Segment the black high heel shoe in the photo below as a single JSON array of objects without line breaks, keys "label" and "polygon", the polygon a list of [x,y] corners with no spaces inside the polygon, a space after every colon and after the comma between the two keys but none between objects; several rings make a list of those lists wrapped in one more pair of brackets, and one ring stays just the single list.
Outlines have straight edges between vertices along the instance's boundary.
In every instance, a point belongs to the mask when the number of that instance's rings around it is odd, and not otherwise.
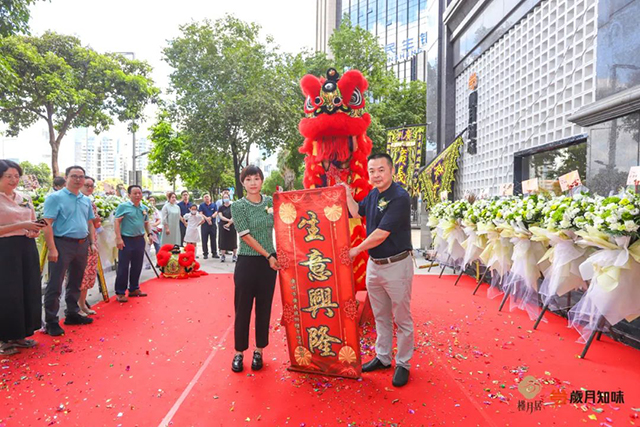
[{"label": "black high heel shoe", "polygon": [[232,364],[232,371],[237,372],[242,372],[243,370],[243,355],[241,354],[236,354],[234,357]]},{"label": "black high heel shoe", "polygon": [[255,371],[262,369],[263,366],[262,353],[257,351],[254,351],[253,358],[251,366],[251,369]]}]

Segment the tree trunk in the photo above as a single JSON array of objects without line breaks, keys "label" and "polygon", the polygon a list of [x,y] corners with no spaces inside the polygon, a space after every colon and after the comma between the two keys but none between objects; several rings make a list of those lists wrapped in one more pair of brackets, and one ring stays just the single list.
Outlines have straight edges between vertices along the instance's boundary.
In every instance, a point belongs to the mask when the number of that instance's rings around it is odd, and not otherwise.
[{"label": "tree trunk", "polygon": [[235,191],[236,199],[239,199],[243,197],[243,188],[242,184],[240,180],[240,160],[239,160],[235,142],[231,143],[232,158],[234,170],[235,186]]},{"label": "tree trunk", "polygon": [[59,176],[58,160],[59,148],[59,142],[55,135],[55,130],[53,124],[51,117],[48,121],[49,141],[51,148],[51,167],[53,179]]}]

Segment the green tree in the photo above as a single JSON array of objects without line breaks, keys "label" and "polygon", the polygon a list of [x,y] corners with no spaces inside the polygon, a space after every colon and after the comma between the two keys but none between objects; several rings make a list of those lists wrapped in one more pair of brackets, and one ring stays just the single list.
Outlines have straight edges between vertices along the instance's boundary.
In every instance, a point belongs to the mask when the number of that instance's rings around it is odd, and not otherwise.
[{"label": "green tree", "polygon": [[34,175],[36,178],[41,188],[42,187],[47,188],[51,186],[51,170],[47,164],[43,163],[37,164],[39,165],[34,165],[28,161],[24,161],[19,164],[23,170],[23,175]]},{"label": "green tree", "polygon": [[258,147],[271,152],[281,145],[288,121],[283,100],[284,76],[276,71],[281,68],[281,59],[271,38],[260,39],[260,27],[252,23],[246,23],[228,15],[214,22],[192,23],[181,27],[181,36],[169,41],[169,46],[164,49],[165,60],[174,70],[170,76],[172,88],[175,92],[180,128],[187,137],[190,149],[199,154],[198,158],[217,158],[224,156],[231,160],[234,173],[236,192],[240,198],[243,192],[239,177],[242,166],[247,165],[251,148]]},{"label": "green tree", "polygon": [[128,59],[118,54],[99,54],[90,48],[82,46],[77,38],[48,32],[41,37],[19,36],[0,38],[0,56],[5,58],[17,77],[11,88],[0,86],[0,120],[7,124],[9,136],[14,136],[40,119],[47,121],[52,155],[52,172],[54,176],[59,175],[58,158],[60,143],[69,130],[76,127],[93,127],[98,134],[113,124],[113,117],[128,123],[130,130],[136,130],[145,106],[156,98],[159,92],[150,78],[151,68],[146,62]]},{"label": "green tree", "polygon": [[0,36],[8,36],[23,33],[28,33],[29,31],[28,25],[30,17],[29,7],[38,0],[0,0]]},{"label": "green tree", "polygon": [[148,156],[149,161],[148,166],[148,171],[153,174],[161,174],[175,187],[176,181],[179,176],[183,179],[188,180],[191,173],[195,173],[198,167],[182,136],[175,131],[171,123],[167,112],[163,111],[159,115],[157,122],[150,129],[151,133],[148,137],[153,144],[151,151]]}]

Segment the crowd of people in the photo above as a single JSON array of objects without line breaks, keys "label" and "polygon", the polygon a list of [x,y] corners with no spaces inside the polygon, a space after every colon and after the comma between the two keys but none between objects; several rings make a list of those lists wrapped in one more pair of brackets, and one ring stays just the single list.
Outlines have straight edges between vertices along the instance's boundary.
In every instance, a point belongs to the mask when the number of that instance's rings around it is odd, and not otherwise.
[{"label": "crowd of people", "polygon": [[[200,205],[192,204],[188,191],[182,191],[180,203],[174,191],[167,194],[167,202],[158,214],[153,197],[144,204],[142,187],[132,184],[126,189],[128,201],[119,204],[115,212],[115,235],[118,252],[118,264],[115,285],[117,302],[126,303],[130,297],[144,297],[139,281],[148,240],[158,249],[159,245],[196,245],[202,239],[203,258],[210,256],[224,262],[226,253],[231,251],[236,264],[234,274],[234,353],[231,370],[242,373],[244,353],[249,347],[249,335],[252,312],[255,312],[255,348],[252,355],[251,370],[260,370],[263,366],[263,352],[269,343],[269,326],[277,273],[280,268],[273,241],[274,225],[272,197],[262,194],[264,176],[259,167],[248,165],[239,176],[247,195],[233,204],[226,190],[215,204],[207,193]],[[56,337],[64,333],[58,317],[62,287],[66,280],[64,325],[87,325],[94,321],[88,316],[95,313],[86,302],[87,291],[95,284],[98,255],[96,243],[101,224],[95,205],[89,197],[95,188],[95,179],[87,177],[81,165],[66,168],[64,187],[49,194],[45,199],[43,219],[37,220],[32,203],[16,190],[22,175],[20,165],[8,160],[0,160],[0,268],[18,272],[3,278],[3,297],[0,301],[0,355],[10,355],[38,344],[29,338],[41,325],[41,278],[38,251],[34,239],[43,231],[48,248],[49,276],[44,298],[44,331]],[[398,341],[392,385],[399,387],[407,384],[414,345],[414,333],[410,307],[413,272],[411,256],[410,199],[408,193],[393,180],[393,162],[386,153],[369,156],[368,171],[373,190],[359,203],[354,200],[350,189],[346,184],[349,213],[355,218],[367,217],[367,238],[348,252],[352,259],[365,250],[369,253],[366,282],[377,329],[376,357],[362,366],[363,373],[390,368],[392,363],[393,322],[398,326]],[[237,236],[241,238],[237,253]]]},{"label": "crowd of people", "polygon": [[[0,160],[0,265],[7,271],[17,271],[16,275],[6,275],[2,278],[4,295],[0,302],[0,356],[18,353],[20,348],[31,348],[38,344],[30,337],[39,329],[52,336],[65,334],[59,318],[61,296],[64,288],[64,325],[87,325],[93,323],[91,315],[96,314],[87,301],[88,291],[96,284],[99,259],[97,243],[99,233],[104,232],[97,208],[91,197],[96,187],[95,179],[86,175],[82,166],[72,166],[66,169],[64,177],[55,177],[51,190],[45,199],[42,219],[37,219],[33,204],[27,196],[17,190],[24,170],[12,160]],[[130,298],[148,296],[140,288],[140,278],[146,252],[153,246],[157,254],[162,244],[183,245],[190,243],[196,245],[202,237],[204,258],[208,257],[210,244],[212,257],[219,259],[216,238],[217,224],[222,220],[220,249],[223,263],[225,251],[232,253],[236,261],[237,239],[230,210],[229,192],[225,190],[218,202],[212,204],[210,195],[205,195],[203,203],[198,206],[189,202],[189,193],[183,190],[181,203],[176,203],[176,193],[169,193],[167,202],[160,212],[156,207],[156,198],[150,195],[145,202],[140,185],[130,185],[125,191],[126,201],[118,205],[113,217],[115,240],[118,256],[115,284],[116,301],[124,303]],[[42,276],[39,254],[35,238],[44,234],[48,263],[48,280],[42,296]],[[218,218],[218,209],[225,213],[224,219]],[[121,196],[123,188],[114,189]]]}]

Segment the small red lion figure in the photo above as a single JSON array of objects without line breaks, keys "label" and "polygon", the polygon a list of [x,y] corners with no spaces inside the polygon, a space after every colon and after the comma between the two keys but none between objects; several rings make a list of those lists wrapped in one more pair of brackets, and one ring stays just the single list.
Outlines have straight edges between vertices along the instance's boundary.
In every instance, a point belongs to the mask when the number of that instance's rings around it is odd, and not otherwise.
[{"label": "small red lion figure", "polygon": [[[299,130],[305,140],[299,151],[305,155],[305,167],[304,184],[305,188],[329,187],[344,182],[350,186],[356,201],[362,201],[371,189],[367,171],[367,158],[372,148],[372,141],[365,133],[371,122],[370,114],[364,112],[365,103],[364,92],[369,85],[361,72],[356,70],[349,70],[341,77],[334,68],[328,70],[326,78],[321,78],[311,75],[305,75],[300,82],[302,91],[306,98],[304,106],[305,117],[299,122]],[[365,289],[366,264],[368,255],[363,252],[353,262],[356,291]],[[350,222],[352,246],[356,246],[364,240],[366,233],[363,220],[351,218]]]}]

